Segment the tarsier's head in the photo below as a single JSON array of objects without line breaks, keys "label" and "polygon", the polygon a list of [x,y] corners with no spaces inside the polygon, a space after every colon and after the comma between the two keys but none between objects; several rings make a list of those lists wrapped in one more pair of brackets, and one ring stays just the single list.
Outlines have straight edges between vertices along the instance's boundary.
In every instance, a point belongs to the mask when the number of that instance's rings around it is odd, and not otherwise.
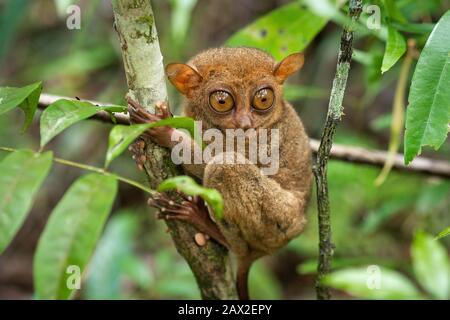
[{"label": "tarsier's head", "polygon": [[188,99],[188,115],[198,120],[202,120],[214,127],[221,129],[231,129],[240,128],[244,129],[269,127],[281,117],[284,106],[282,94],[282,86],[285,80],[303,66],[304,58],[302,53],[291,54],[278,63],[268,54],[260,50],[251,48],[220,48],[208,50],[197,55],[186,64],[178,63],[169,64],[165,69],[170,82]]}]

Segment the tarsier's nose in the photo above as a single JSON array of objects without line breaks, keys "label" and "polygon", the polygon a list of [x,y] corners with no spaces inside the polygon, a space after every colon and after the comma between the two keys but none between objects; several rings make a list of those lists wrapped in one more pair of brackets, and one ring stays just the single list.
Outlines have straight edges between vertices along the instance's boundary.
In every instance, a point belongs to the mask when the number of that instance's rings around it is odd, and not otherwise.
[{"label": "tarsier's nose", "polygon": [[237,120],[238,127],[244,129],[244,130],[252,128],[252,121],[251,116],[243,114],[245,115],[241,115]]}]

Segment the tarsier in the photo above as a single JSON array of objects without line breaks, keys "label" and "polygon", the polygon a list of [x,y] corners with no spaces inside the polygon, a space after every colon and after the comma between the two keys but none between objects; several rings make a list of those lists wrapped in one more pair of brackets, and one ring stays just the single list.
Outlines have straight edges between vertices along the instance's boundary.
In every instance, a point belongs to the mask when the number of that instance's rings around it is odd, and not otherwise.
[{"label": "tarsier", "polygon": [[[311,157],[309,142],[301,121],[292,106],[283,99],[282,86],[285,80],[303,66],[304,58],[301,53],[291,54],[278,63],[268,54],[258,49],[246,48],[219,48],[205,51],[195,56],[187,64],[177,63],[166,66],[166,73],[170,81],[185,98],[183,113],[203,123],[203,129],[216,128],[223,132],[227,129],[279,129],[279,167],[276,174],[268,176],[261,172],[261,165],[248,162],[237,164],[222,163],[224,154],[216,154],[208,163],[183,165],[185,172],[200,181],[204,186],[217,189],[224,198],[224,210],[223,219],[216,219],[197,198],[188,198],[181,204],[177,204],[163,195],[152,200],[151,204],[160,209],[163,218],[187,220],[198,229],[226,247],[236,255],[238,263],[236,282],[239,299],[248,299],[247,281],[249,269],[253,261],[265,255],[271,254],[301,233],[307,221],[305,215],[310,194],[312,180]],[[156,106],[160,114],[150,115],[136,102],[129,100],[131,116],[135,123],[152,122],[172,116],[167,106],[161,103]],[[167,127],[150,129],[147,133],[153,141],[164,147],[173,148],[176,142],[171,139],[175,129]],[[236,156],[229,152],[225,156]]]}]

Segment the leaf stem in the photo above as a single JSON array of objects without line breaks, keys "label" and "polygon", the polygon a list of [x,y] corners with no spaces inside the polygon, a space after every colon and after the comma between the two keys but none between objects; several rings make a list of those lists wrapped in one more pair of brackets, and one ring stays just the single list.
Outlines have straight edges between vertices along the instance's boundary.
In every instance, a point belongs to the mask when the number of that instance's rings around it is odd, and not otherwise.
[{"label": "leaf stem", "polygon": [[395,159],[397,155],[400,144],[401,136],[404,125],[405,99],[405,94],[414,55],[414,41],[408,41],[408,50],[405,58],[402,64],[398,82],[396,89],[392,112],[391,135],[388,150],[388,157],[381,171],[375,181],[375,185],[378,187],[382,185],[386,180],[395,162]]},{"label": "leaf stem", "polygon": [[[64,165],[81,169],[88,171],[95,172],[106,176],[110,176],[114,177],[118,180],[142,190],[152,195],[157,192],[143,185],[138,182],[124,177],[108,171],[104,169],[93,166],[80,163],[56,157],[52,159],[56,163],[62,164]],[[10,148],[6,147],[0,147],[0,151],[13,152],[17,151],[17,149]]]}]

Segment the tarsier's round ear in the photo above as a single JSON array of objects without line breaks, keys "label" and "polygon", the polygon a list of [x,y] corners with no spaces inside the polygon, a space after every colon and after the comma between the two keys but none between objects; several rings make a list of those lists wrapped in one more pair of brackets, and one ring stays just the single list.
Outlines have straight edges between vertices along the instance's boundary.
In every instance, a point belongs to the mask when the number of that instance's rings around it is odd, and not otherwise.
[{"label": "tarsier's round ear", "polygon": [[177,89],[181,93],[189,97],[194,89],[199,85],[202,80],[202,76],[195,70],[187,64],[177,63],[172,63],[166,66],[166,74],[170,81]]},{"label": "tarsier's round ear", "polygon": [[300,69],[301,69],[304,63],[304,57],[303,53],[295,53],[290,55],[285,58],[275,66],[273,73],[278,82],[281,84],[291,75]]}]

